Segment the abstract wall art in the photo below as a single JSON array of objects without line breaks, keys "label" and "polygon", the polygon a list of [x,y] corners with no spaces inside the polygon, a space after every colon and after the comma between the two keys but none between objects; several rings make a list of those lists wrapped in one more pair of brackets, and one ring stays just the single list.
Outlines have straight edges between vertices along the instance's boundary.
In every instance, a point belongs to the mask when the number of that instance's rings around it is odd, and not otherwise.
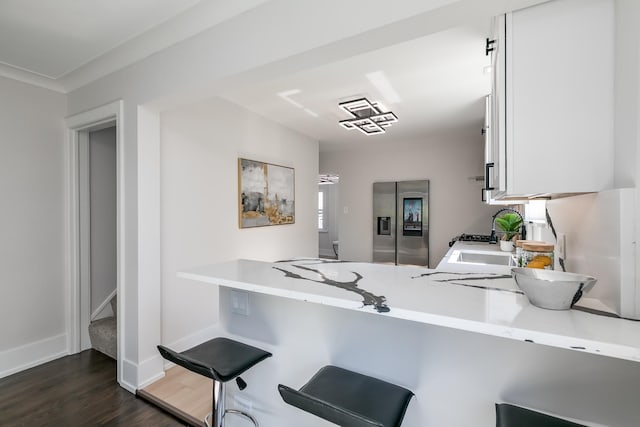
[{"label": "abstract wall art", "polygon": [[281,166],[263,162],[239,158],[238,163],[239,195],[239,228],[246,228],[275,225],[291,224],[295,223],[295,172],[293,168]]}]

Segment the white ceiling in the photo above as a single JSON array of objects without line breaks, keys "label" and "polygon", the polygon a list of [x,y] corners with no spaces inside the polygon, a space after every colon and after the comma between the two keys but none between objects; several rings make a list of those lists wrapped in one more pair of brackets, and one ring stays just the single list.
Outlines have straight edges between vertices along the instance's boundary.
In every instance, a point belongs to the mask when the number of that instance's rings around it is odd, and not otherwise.
[{"label": "white ceiling", "polygon": [[[319,67],[238,88],[222,94],[224,98],[320,141],[322,150],[357,146],[375,141],[419,140],[429,134],[441,134],[456,129],[475,127],[479,130],[484,116],[483,98],[490,90],[490,75],[483,71],[490,61],[484,54],[484,39],[487,35],[488,21],[461,28],[456,28]],[[90,69],[82,79],[76,79],[76,86],[121,68],[250,8],[256,7],[266,0],[102,0],[0,0],[0,75],[66,92],[73,89],[72,77]],[[336,104],[362,96],[381,102],[400,119],[384,135],[367,136],[356,130],[346,130],[338,126],[338,121],[349,117]],[[366,77],[372,73],[383,76],[397,95],[397,99],[390,98]],[[290,93],[286,99],[277,94]]]},{"label": "white ceiling", "polygon": [[0,4],[0,63],[53,79],[57,79],[76,69],[110,50],[177,15],[196,4],[200,0],[81,0],[3,0]]},{"label": "white ceiling", "polygon": [[0,75],[65,93],[122,68],[263,3],[268,0],[28,0],[0,0]]},{"label": "white ceiling", "polygon": [[[472,28],[456,28],[319,67],[246,87],[233,89],[222,97],[320,141],[322,149],[352,147],[377,141],[418,140],[426,135],[447,133],[451,130],[476,126],[479,136],[484,116],[484,96],[490,92],[490,76],[484,69],[491,64],[484,52],[485,25]],[[398,116],[398,122],[389,127],[386,134],[367,136],[357,130],[346,130],[338,125],[339,120],[351,118],[337,106],[339,102],[363,96],[372,101],[379,101]],[[385,95],[384,91],[372,84],[366,75],[383,74],[395,93],[397,100]],[[278,94],[294,93],[285,99]]]}]

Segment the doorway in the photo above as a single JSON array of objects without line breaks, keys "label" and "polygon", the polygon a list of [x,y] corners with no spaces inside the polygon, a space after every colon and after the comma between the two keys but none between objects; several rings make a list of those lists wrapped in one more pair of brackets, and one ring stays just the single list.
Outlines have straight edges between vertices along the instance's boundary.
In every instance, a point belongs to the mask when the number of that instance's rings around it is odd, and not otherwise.
[{"label": "doorway", "polygon": [[318,195],[318,224],[319,241],[318,255],[320,258],[339,259],[338,217],[337,213],[339,190],[339,176],[334,174],[325,174],[319,176]]},{"label": "doorway", "polygon": [[[91,275],[90,258],[87,254],[91,244],[90,223],[90,201],[91,189],[88,184],[89,165],[91,154],[88,148],[91,133],[111,128],[107,133],[115,134],[115,142],[105,143],[111,151],[115,148],[115,167],[112,154],[110,170],[111,177],[115,174],[115,207],[112,198],[108,203],[115,212],[115,235],[114,237],[112,218],[109,232],[111,240],[115,238],[115,288],[120,300],[113,314],[124,321],[125,289],[124,262],[125,256],[124,207],[124,144],[122,123],[123,111],[123,104],[121,100],[66,118],[67,136],[67,223],[68,237],[66,251],[68,282],[68,302],[67,321],[68,351],[71,355],[89,347],[87,324],[94,312],[98,318],[100,310],[107,315],[109,310],[106,306],[100,307],[107,297],[95,304],[92,312],[90,291],[82,288],[88,283],[85,279]],[[126,328],[123,327],[123,321],[117,321],[116,334],[117,381],[123,387],[130,389],[124,379],[123,359]],[[102,220],[94,218],[94,222],[101,224]],[[96,301],[100,301],[100,297],[96,293]],[[98,149],[94,154],[98,154],[102,150]]]},{"label": "doorway", "polygon": [[115,122],[109,122],[102,125],[107,127],[80,132],[78,151],[80,240],[80,350],[94,348],[117,360],[117,220],[116,216],[117,194],[116,130]]}]

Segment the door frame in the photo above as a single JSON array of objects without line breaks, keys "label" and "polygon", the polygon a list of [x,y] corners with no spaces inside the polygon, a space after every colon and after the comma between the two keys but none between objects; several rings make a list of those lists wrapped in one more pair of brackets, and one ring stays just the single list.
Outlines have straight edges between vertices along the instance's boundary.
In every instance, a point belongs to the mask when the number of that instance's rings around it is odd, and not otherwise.
[{"label": "door frame", "polygon": [[124,108],[123,101],[119,100],[69,117],[65,118],[66,136],[66,200],[67,238],[66,247],[67,281],[67,308],[66,312],[67,350],[70,355],[81,351],[81,324],[83,315],[82,304],[86,302],[87,292],[81,293],[81,270],[84,261],[81,252],[81,227],[86,227],[80,220],[81,199],[80,194],[80,180],[84,178],[80,173],[80,145],[88,140],[88,132],[116,125],[116,181],[117,195],[116,218],[116,241],[117,259],[116,286],[118,298],[117,311],[117,381],[123,384],[123,371],[122,367],[125,339],[124,316],[126,303],[125,297],[125,251],[124,244],[125,240],[124,161],[124,132],[122,124]]}]

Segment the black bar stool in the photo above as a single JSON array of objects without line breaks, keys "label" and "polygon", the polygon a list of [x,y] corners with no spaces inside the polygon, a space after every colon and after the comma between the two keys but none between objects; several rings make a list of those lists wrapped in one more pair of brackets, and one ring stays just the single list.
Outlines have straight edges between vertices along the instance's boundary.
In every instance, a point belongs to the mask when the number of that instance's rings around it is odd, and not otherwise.
[{"label": "black bar stool", "polygon": [[399,386],[374,378],[333,366],[324,366],[299,391],[281,384],[277,387],[284,402],[343,427],[400,427],[408,405],[414,393]]},{"label": "black bar stool", "polygon": [[[222,427],[225,414],[232,413],[246,417],[257,427],[258,423],[252,416],[241,411],[226,408],[225,401],[226,382],[235,379],[241,391],[248,385],[238,376],[256,364],[273,355],[256,347],[250,346],[240,342],[225,338],[215,338],[183,352],[179,353],[161,345],[156,346],[163,358],[194,372],[212,379],[213,383],[213,393],[212,412],[206,416],[204,421],[207,427]],[[214,424],[209,424],[209,416]]]},{"label": "black bar stool", "polygon": [[558,418],[509,404],[504,403],[502,404],[496,404],[496,427],[585,427],[584,425],[575,423],[570,421]]}]

